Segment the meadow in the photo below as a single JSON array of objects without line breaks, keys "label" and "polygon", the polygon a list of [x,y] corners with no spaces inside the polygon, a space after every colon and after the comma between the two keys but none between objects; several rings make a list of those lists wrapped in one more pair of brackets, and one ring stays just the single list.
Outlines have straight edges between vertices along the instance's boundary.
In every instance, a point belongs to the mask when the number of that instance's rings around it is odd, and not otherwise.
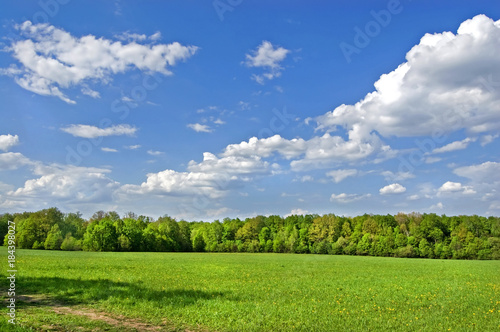
[{"label": "meadow", "polygon": [[[18,271],[16,283],[18,324],[14,327],[7,323],[4,292],[0,330],[103,331],[295,331],[498,331],[500,327],[500,261],[486,261],[411,259],[353,256],[278,254],[222,253],[156,253],[72,252],[36,250],[18,250],[16,254]],[[2,263],[1,277],[5,281],[6,265]],[[6,248],[2,246],[2,260],[7,261]]]}]

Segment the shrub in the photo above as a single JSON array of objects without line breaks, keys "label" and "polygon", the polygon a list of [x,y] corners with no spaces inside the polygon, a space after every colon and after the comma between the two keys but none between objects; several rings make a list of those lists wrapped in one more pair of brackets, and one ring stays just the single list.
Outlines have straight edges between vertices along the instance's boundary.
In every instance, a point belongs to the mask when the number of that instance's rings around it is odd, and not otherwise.
[{"label": "shrub", "polygon": [[81,241],[76,239],[70,235],[72,234],[70,233],[68,233],[63,241],[61,245],[61,250],[68,251],[77,251],[81,250]]}]

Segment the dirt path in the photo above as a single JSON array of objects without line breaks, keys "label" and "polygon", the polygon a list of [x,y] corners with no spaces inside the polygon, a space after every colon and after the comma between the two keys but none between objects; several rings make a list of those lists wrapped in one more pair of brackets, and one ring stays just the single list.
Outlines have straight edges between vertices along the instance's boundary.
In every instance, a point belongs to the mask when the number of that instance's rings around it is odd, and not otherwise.
[{"label": "dirt path", "polygon": [[125,328],[140,331],[160,331],[165,328],[141,322],[138,320],[130,319],[123,316],[118,316],[114,318],[105,313],[83,308],[75,309],[68,307],[61,306],[53,307],[53,311],[59,314],[68,314],[80,316],[84,316],[92,320],[96,320],[104,322],[115,327]]},{"label": "dirt path", "polygon": [[72,307],[63,305],[56,302],[42,294],[35,295],[29,295],[19,296],[17,300],[30,304],[48,307],[57,314],[83,316],[91,320],[103,322],[121,330],[134,331],[183,331],[185,332],[208,331],[204,329],[197,329],[193,330],[189,329],[182,329],[176,328],[166,321],[162,322],[166,325],[158,326],[143,322],[138,319],[127,318],[126,316],[120,315],[116,316],[105,312],[101,312],[96,310],[79,306]]}]

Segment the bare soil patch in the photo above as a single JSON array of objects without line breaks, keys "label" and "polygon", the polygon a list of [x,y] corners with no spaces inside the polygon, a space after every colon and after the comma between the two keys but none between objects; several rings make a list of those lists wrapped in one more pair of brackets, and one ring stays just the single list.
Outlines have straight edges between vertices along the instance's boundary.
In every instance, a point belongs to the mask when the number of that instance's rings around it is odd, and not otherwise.
[{"label": "bare soil patch", "polygon": [[[45,294],[35,294],[33,295],[23,295],[18,297],[18,300],[28,304],[51,307],[49,308],[57,314],[83,316],[91,320],[100,321],[124,331],[176,331],[191,332],[208,331],[205,329],[186,329],[176,328],[168,323],[165,319],[163,323],[166,325],[159,326],[143,322],[138,319],[134,319],[121,315],[112,315],[108,313],[99,311],[92,309],[79,306],[72,307],[59,303]],[[44,326],[47,330],[54,331],[62,331],[56,326]]]}]

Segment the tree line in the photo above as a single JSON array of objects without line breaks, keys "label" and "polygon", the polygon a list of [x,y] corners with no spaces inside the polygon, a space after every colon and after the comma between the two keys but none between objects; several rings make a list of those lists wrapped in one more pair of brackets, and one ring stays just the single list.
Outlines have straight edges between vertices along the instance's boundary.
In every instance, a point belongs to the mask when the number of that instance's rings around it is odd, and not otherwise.
[{"label": "tree line", "polygon": [[500,217],[452,216],[414,213],[391,215],[365,215],[353,217],[338,216],[333,214],[319,215],[314,214],[289,216],[285,218],[277,215],[252,217],[244,220],[227,218],[211,222],[176,220],[166,215],[156,219],[128,212],[121,218],[117,212],[98,211],[88,220],[83,219],[80,213],[62,213],[56,207],[39,211],[0,215],[0,238],[8,239],[7,224],[9,220],[14,221],[16,226],[16,248],[58,250],[114,251],[199,252],[253,252],[333,254],[431,258],[450,259],[500,259]]}]

